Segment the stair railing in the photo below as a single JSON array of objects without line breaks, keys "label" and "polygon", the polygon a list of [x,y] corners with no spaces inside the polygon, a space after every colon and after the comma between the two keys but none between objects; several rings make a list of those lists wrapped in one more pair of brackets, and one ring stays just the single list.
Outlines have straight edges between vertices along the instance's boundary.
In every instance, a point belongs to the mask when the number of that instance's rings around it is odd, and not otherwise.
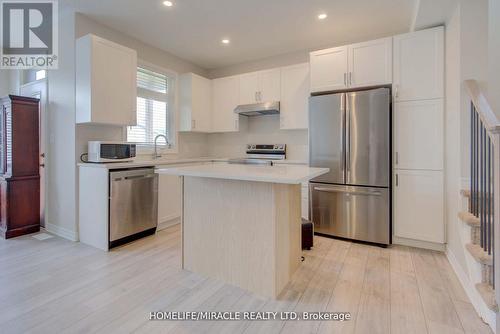
[{"label": "stair railing", "polygon": [[[493,256],[493,288],[500,285],[500,262],[500,245],[495,245],[495,241],[499,241],[500,235],[500,173],[500,122],[492,110],[480,88],[475,80],[468,80],[464,83],[471,102],[470,107],[470,212],[480,219],[480,245],[484,251]],[[500,299],[500,289],[495,290],[497,304]]]}]

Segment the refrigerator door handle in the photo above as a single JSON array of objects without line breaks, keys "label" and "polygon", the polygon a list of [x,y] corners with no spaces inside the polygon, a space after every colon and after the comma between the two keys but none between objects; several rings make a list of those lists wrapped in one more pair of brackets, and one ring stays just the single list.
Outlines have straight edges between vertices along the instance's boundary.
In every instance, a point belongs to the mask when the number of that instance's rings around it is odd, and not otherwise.
[{"label": "refrigerator door handle", "polygon": [[346,120],[345,125],[345,161],[346,169],[345,182],[347,182],[349,177],[348,178],[348,173],[350,173],[351,165],[351,146],[350,148],[351,142],[351,114],[349,102],[349,97],[346,93],[345,96],[345,116]]},{"label": "refrigerator door handle", "polygon": [[316,191],[324,192],[339,193],[345,193],[353,195],[359,195],[376,196],[380,196],[382,195],[380,191],[372,191],[374,192],[366,191],[353,191],[345,189],[332,188],[320,187],[314,187],[315,192]]},{"label": "refrigerator door handle", "polygon": [[346,94],[342,92],[340,100],[341,102],[340,108],[341,118],[342,135],[341,133],[341,151],[340,153],[342,158],[341,159],[341,172],[343,176],[343,182],[346,182],[346,162],[345,158],[346,150],[345,124],[346,120]]}]

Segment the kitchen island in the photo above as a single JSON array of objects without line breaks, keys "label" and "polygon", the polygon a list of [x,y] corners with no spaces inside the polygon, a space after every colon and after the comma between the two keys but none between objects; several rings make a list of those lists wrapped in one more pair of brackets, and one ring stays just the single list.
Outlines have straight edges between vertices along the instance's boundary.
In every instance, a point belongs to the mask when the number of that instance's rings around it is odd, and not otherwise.
[{"label": "kitchen island", "polygon": [[301,183],[328,172],[327,168],[312,168],[305,166],[280,165],[276,166],[263,166],[213,163],[203,165],[157,169],[157,173],[182,176],[183,180],[182,241],[182,265],[184,269],[202,274],[246,289],[260,295],[274,297],[278,296],[300,264],[301,254],[301,216],[300,212],[301,190]]}]

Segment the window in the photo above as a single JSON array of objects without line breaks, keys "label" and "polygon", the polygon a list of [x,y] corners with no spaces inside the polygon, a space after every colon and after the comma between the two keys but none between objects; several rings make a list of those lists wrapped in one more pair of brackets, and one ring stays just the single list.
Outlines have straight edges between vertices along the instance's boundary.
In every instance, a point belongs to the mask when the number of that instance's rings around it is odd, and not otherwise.
[{"label": "window", "polygon": [[[173,119],[172,115],[173,111],[175,90],[173,88],[175,79],[173,75],[168,75],[156,72],[145,68],[139,67],[137,71],[137,125],[127,127],[127,141],[145,145],[152,145],[156,136],[160,134],[165,135],[168,139],[170,146],[173,144],[172,136],[173,128]],[[162,137],[157,143],[166,143]]]},{"label": "window", "polygon": [[35,79],[38,80],[44,79],[46,76],[46,70],[39,70],[35,72]]}]

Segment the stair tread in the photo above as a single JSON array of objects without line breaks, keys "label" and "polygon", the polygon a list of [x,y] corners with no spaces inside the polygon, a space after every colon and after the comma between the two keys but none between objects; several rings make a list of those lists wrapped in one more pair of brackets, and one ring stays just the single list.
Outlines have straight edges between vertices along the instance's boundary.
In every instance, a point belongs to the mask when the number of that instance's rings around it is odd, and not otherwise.
[{"label": "stair tread", "polygon": [[462,189],[460,192],[463,197],[465,197],[470,198],[471,194],[470,190],[466,189]]},{"label": "stair tread", "polygon": [[493,257],[487,253],[482,249],[480,245],[472,244],[466,244],[466,248],[469,252],[476,260],[482,264],[492,266],[493,262]]},{"label": "stair tread", "polygon": [[480,219],[469,212],[460,212],[458,215],[459,219],[468,224],[469,226],[474,227],[479,227],[480,225]]},{"label": "stair tread", "polygon": [[485,283],[478,283],[477,285],[476,283],[476,288],[481,296],[483,300],[490,310],[497,312],[499,311],[497,302],[496,302],[494,289],[489,284]]}]

